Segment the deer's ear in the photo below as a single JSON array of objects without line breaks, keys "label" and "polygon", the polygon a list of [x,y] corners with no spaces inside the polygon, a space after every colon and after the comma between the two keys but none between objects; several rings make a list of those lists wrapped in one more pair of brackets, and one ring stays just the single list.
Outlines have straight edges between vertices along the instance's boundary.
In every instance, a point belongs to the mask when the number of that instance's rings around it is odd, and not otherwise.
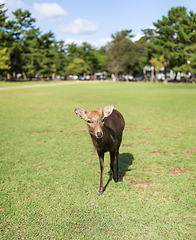
[{"label": "deer's ear", "polygon": [[103,110],[104,114],[104,117],[108,117],[113,111],[114,107],[114,105],[108,105],[110,106],[106,106]]},{"label": "deer's ear", "polygon": [[84,110],[80,108],[76,108],[75,111],[76,115],[80,118],[86,120],[87,118],[85,110]]}]

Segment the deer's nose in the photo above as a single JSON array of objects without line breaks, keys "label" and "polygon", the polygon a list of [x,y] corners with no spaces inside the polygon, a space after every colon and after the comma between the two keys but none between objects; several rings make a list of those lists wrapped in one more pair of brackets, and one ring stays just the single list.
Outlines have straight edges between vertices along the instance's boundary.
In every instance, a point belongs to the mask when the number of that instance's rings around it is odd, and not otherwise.
[{"label": "deer's nose", "polygon": [[101,138],[103,135],[103,133],[101,132],[97,132],[97,138]]}]

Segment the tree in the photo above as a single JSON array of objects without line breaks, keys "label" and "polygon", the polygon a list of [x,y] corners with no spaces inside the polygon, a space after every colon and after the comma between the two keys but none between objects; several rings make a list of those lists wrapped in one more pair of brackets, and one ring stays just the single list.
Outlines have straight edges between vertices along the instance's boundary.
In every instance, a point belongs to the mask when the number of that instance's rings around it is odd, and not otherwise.
[{"label": "tree", "polygon": [[[157,58],[163,55],[168,69],[175,69],[175,71],[184,71],[185,68],[191,67],[192,71],[195,67],[195,59],[194,55],[196,48],[195,41],[196,43],[196,30],[195,32],[196,24],[196,15],[191,10],[189,13],[185,7],[173,7],[168,12],[168,16],[163,16],[161,21],[160,19],[157,23],[153,23],[155,27],[155,34],[152,38],[152,41],[146,44],[146,48],[148,55],[152,54],[153,56]],[[186,61],[190,61],[191,63],[189,66]]]},{"label": "tree", "polygon": [[47,75],[49,78],[49,75],[53,75],[51,74],[53,73],[55,68],[54,64],[52,60],[54,57],[54,53],[52,48],[54,41],[54,35],[51,31],[47,33],[40,36],[39,41],[39,48],[41,53],[40,58],[41,63],[41,67],[38,71],[38,75],[39,74]]},{"label": "tree", "polygon": [[[9,47],[13,41],[12,32],[13,22],[11,21],[7,21],[8,17],[6,15],[7,9],[3,10],[5,5],[6,4],[0,4],[0,40],[1,58],[2,56],[1,63],[1,69],[7,70],[7,72],[10,68],[11,62],[7,60],[10,59],[9,52]],[[9,79],[9,75],[8,73],[8,77]],[[9,63],[9,68],[8,66]]]},{"label": "tree", "polygon": [[41,61],[42,57],[41,47],[40,40],[40,33],[39,29],[35,29],[33,26],[29,31],[26,32],[24,36],[24,40],[22,44],[22,48],[23,50],[22,54],[23,60],[23,74],[24,78],[25,78],[27,74],[28,76],[29,74],[30,80],[32,76],[38,74],[38,72],[42,67]]},{"label": "tree", "polygon": [[117,32],[116,35],[112,35],[113,41],[108,44],[106,48],[107,50],[108,48],[107,55],[107,67],[109,71],[114,72],[114,73],[117,79],[117,75],[121,72],[122,73],[124,72],[129,73],[132,71],[136,70],[137,66],[138,66],[139,54],[139,48],[136,43],[134,43],[129,39],[134,36],[132,35],[131,34],[132,30],[122,30],[121,32]]},{"label": "tree", "polygon": [[88,68],[90,71],[91,75],[92,75],[97,71],[99,67],[98,65],[98,61],[96,53],[96,50],[89,44],[85,42],[79,47],[78,48],[79,58],[83,59],[88,66]]},{"label": "tree", "polygon": [[31,13],[28,11],[22,11],[21,9],[17,9],[13,14],[15,17],[15,19],[11,21],[12,26],[12,30],[10,32],[10,40],[7,45],[9,50],[11,63],[11,67],[10,69],[14,78],[16,73],[23,73],[24,78],[26,78],[26,74],[25,73],[26,68],[25,68],[28,63],[27,60],[28,59],[27,54],[29,54],[28,43],[30,37],[32,39],[33,35],[34,37],[34,32],[39,31],[34,29],[33,23],[35,22],[35,19],[31,17]]},{"label": "tree", "polygon": [[97,65],[97,70],[101,72],[105,71],[106,70],[106,66],[107,56],[106,47],[104,46],[99,49],[100,50],[95,50],[95,53],[94,53],[96,57],[98,62]]},{"label": "tree", "polygon": [[[146,71],[146,66],[150,65],[149,64],[149,60],[153,57],[153,52],[151,47],[151,43],[153,40],[154,35],[155,37],[155,29],[149,28],[151,29],[146,29],[142,30],[142,31],[144,35],[142,38],[141,37],[137,43],[141,46],[141,54],[139,60],[139,64],[142,69],[143,69],[143,73],[145,77],[145,79],[147,78]],[[154,75],[152,70],[151,73],[151,79],[154,79]]]},{"label": "tree", "polygon": [[31,31],[28,31],[28,32],[25,37],[26,37],[24,44],[25,48],[24,56],[25,60],[23,67],[24,71],[31,77],[35,75],[41,76],[42,75],[47,75],[49,80],[49,76],[52,76],[52,73],[54,73],[55,65],[54,61],[53,61],[55,53],[53,48],[54,38],[53,33],[51,32],[41,35],[39,29],[33,29],[32,27]]},{"label": "tree", "polygon": [[155,71],[156,73],[155,82],[159,81],[158,80],[158,73],[160,72],[161,68],[163,68],[165,65],[165,60],[163,55],[162,54],[159,58],[153,57],[151,58],[149,62],[150,62],[152,66],[154,66]]},{"label": "tree", "polygon": [[60,42],[54,41],[54,45],[52,46],[52,50],[54,53],[53,61],[54,65],[54,68],[53,79],[55,78],[55,74],[64,75],[65,75],[65,68],[67,64],[66,53],[64,41],[58,41]]},{"label": "tree", "polygon": [[3,10],[5,5],[6,4],[0,4],[0,47],[6,47],[6,45],[8,41],[9,35],[9,31],[10,31],[12,26],[11,25],[9,21],[6,21],[8,17],[5,15],[7,11],[7,9]]},{"label": "tree", "polygon": [[68,44],[66,50],[66,57],[67,63],[68,65],[72,64],[75,60],[76,58],[83,59],[85,63],[86,68],[88,69],[88,73],[89,73],[92,75],[100,68],[99,63],[99,58],[98,60],[99,54],[97,54],[97,50],[94,48],[89,44],[85,42],[83,42],[81,46],[78,47],[76,44],[72,43],[73,44]]},{"label": "tree", "polygon": [[8,49],[4,48],[2,49],[0,49],[0,71],[4,71],[9,69],[10,68],[9,64],[10,60],[9,55],[6,51]]},{"label": "tree", "polygon": [[79,76],[84,74],[85,72],[86,74],[90,73],[89,68],[89,67],[85,62],[83,59],[79,58],[74,58],[72,63],[69,64],[66,68],[66,74],[69,75],[75,75]]}]

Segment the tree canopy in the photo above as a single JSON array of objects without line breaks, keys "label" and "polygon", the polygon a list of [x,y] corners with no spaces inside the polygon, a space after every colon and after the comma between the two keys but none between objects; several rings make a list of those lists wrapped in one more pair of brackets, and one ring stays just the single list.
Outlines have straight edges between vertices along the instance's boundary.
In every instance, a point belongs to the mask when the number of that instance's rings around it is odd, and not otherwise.
[{"label": "tree canopy", "polygon": [[56,41],[54,34],[50,31],[43,34],[40,29],[36,27],[36,20],[28,10],[22,11],[20,8],[13,12],[14,19],[10,20],[6,15],[8,9],[4,9],[5,4],[0,4],[0,75],[5,75],[6,73],[14,78],[20,72],[25,80],[29,76],[49,76],[55,78],[56,75],[79,75],[88,74],[92,75],[97,72],[109,71],[117,76],[119,74],[130,74],[145,73],[145,65],[153,66],[157,74],[163,66],[166,71],[171,69],[176,72],[192,73],[193,78],[196,71],[196,15],[193,11],[189,11],[184,7],[172,7],[168,12],[167,16],[162,16],[162,19],[153,23],[155,27],[142,30],[145,35],[136,42],[132,42],[132,30],[123,30],[112,34],[112,41],[99,49],[97,49],[85,41],[79,46],[74,43],[67,44],[63,41]]},{"label": "tree canopy", "polygon": [[118,32],[114,35],[112,35],[113,41],[108,44],[107,49],[108,47],[107,56],[108,56],[107,63],[107,67],[110,71],[115,73],[116,77],[119,73],[128,73],[132,72],[137,69],[139,57],[140,57],[139,47],[136,43],[132,42],[130,38],[134,37],[131,34],[132,30],[123,30],[119,32]]},{"label": "tree canopy", "polygon": [[4,49],[0,50],[0,70],[8,70],[10,68],[9,63],[10,60],[9,55],[6,51],[6,48],[2,48]]},{"label": "tree canopy", "polygon": [[172,69],[177,72],[178,71],[182,71],[187,73],[188,71],[195,72],[196,62],[196,58],[195,54],[196,48],[196,14],[191,11],[187,13],[187,9],[184,7],[172,7],[168,12],[168,16],[163,16],[162,19],[154,23],[155,30],[151,30],[151,37],[149,38],[150,29],[144,31],[146,39],[148,40],[145,45],[145,50],[146,64],[153,57],[158,59],[162,54],[165,60],[166,66],[169,70]]}]

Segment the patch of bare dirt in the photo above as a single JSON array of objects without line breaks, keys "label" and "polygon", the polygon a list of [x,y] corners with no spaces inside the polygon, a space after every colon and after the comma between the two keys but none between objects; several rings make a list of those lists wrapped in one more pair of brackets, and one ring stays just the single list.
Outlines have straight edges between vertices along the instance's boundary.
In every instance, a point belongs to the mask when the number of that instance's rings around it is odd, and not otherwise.
[{"label": "patch of bare dirt", "polygon": [[156,151],[151,152],[151,154],[165,154],[165,153],[158,150]]},{"label": "patch of bare dirt", "polygon": [[140,185],[150,185],[153,183],[151,181],[147,180],[142,180],[144,181],[140,180],[132,180],[130,181],[131,185],[135,186]]},{"label": "patch of bare dirt", "polygon": [[[99,83],[103,81],[97,80],[83,81],[79,81],[79,80],[77,81],[65,81],[58,83],[42,84],[33,85],[23,86],[8,87],[4,87],[0,88],[0,91],[4,90],[19,89],[29,88],[42,87],[57,86],[71,84],[79,84],[94,83]],[[110,80],[106,80],[103,82],[113,82]]]},{"label": "patch of bare dirt", "polygon": [[162,167],[164,166],[160,163],[159,162],[158,167]]},{"label": "patch of bare dirt", "polygon": [[191,152],[188,152],[184,153],[184,158],[186,158],[186,159],[192,156],[194,154]]},{"label": "patch of bare dirt", "polygon": [[129,129],[126,128],[125,131],[127,132],[131,132],[133,130]]},{"label": "patch of bare dirt", "polygon": [[132,126],[136,126],[140,124],[138,124],[128,123],[125,125]]},{"label": "patch of bare dirt", "polygon": [[37,109],[41,112],[48,112],[50,110],[46,109]]},{"label": "patch of bare dirt", "polygon": [[51,131],[47,130],[45,131],[41,131],[39,132],[35,131],[28,133],[28,132],[24,134],[42,134],[49,133],[53,133],[55,131]]},{"label": "patch of bare dirt", "polygon": [[192,152],[185,152],[185,150],[183,151],[184,153],[184,158],[186,158],[186,159],[190,157],[196,152],[196,148],[194,148],[190,151]]},{"label": "patch of bare dirt", "polygon": [[148,167],[147,169],[140,169],[137,171],[142,172],[148,172],[149,171]]},{"label": "patch of bare dirt", "polygon": [[122,145],[122,147],[126,147],[127,148],[131,147],[131,145]]},{"label": "patch of bare dirt", "polygon": [[131,165],[137,165],[142,163],[142,161],[135,162],[134,160],[134,163]]},{"label": "patch of bare dirt", "polygon": [[79,130],[85,130],[86,128],[79,126],[81,127],[76,128]]},{"label": "patch of bare dirt", "polygon": [[30,92],[24,93],[26,92],[22,93],[24,92],[21,92],[17,93],[13,93],[16,95],[47,95],[52,93],[46,92]]},{"label": "patch of bare dirt", "polygon": [[140,125],[138,124],[126,123],[126,127],[125,130],[126,132],[130,132],[134,131],[135,128],[132,127]]},{"label": "patch of bare dirt", "polygon": [[143,131],[148,132],[152,132],[152,129],[148,128],[144,128],[146,129],[143,129]]},{"label": "patch of bare dirt", "polygon": [[26,117],[28,118],[20,118],[20,120],[34,120],[32,121],[37,120],[39,119],[34,118]]},{"label": "patch of bare dirt", "polygon": [[169,172],[167,173],[170,175],[176,175],[182,173],[186,173],[190,171],[187,169],[174,168],[170,168]]}]

